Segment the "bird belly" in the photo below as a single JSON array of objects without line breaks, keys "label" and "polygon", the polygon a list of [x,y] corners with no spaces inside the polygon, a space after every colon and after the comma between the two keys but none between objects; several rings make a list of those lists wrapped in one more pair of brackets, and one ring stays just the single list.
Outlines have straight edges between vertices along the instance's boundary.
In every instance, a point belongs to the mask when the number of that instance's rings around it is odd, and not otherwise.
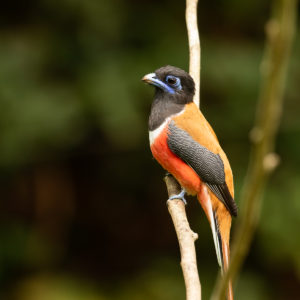
[{"label": "bird belly", "polygon": [[194,195],[201,190],[201,181],[199,177],[193,169],[172,152],[169,148],[167,142],[167,125],[165,127],[150,145],[151,150],[154,157],[162,166],[165,169],[169,172],[175,177],[182,187],[186,190],[188,194]]}]

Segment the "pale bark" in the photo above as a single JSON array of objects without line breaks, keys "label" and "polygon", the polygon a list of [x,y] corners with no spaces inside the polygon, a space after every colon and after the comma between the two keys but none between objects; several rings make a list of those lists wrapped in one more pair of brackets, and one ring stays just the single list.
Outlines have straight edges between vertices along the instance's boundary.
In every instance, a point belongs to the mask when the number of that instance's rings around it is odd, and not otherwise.
[{"label": "pale bark", "polygon": [[[198,236],[190,228],[187,218],[184,204],[181,199],[167,200],[168,209],[173,221],[179,243],[181,256],[181,263],[186,289],[186,300],[201,300],[201,286],[198,273],[196,256],[195,245],[194,243]],[[197,4],[198,0],[186,0],[186,20],[188,35],[190,60],[189,71],[195,82],[195,87],[196,89],[194,101],[199,108],[200,70],[200,44],[197,21]],[[167,186],[169,197],[180,193],[180,186],[171,174],[165,177],[165,181]]]}]

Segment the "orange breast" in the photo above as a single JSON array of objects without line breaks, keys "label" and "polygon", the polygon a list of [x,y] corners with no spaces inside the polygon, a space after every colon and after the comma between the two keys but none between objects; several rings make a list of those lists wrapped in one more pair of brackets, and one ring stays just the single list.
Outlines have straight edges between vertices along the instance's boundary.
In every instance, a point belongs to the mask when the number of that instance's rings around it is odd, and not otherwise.
[{"label": "orange breast", "polygon": [[151,150],[154,157],[162,166],[165,169],[173,175],[181,185],[189,194],[194,195],[201,190],[201,181],[199,177],[192,168],[182,161],[179,157],[172,153],[168,146],[167,141],[167,125],[155,140],[151,146]]}]

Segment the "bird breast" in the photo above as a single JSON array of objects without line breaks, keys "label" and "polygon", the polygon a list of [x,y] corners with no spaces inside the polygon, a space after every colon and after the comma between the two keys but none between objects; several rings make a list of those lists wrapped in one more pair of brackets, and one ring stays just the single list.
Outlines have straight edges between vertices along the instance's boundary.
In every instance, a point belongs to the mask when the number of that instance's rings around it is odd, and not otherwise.
[{"label": "bird breast", "polygon": [[189,194],[193,195],[200,191],[201,187],[201,182],[200,178],[192,168],[184,162],[170,150],[167,142],[168,136],[168,125],[171,119],[172,118],[168,118],[161,126],[154,130],[149,132],[150,145],[151,151],[155,159],[160,163],[162,167],[173,175],[181,185],[181,186],[185,188],[188,193]]}]

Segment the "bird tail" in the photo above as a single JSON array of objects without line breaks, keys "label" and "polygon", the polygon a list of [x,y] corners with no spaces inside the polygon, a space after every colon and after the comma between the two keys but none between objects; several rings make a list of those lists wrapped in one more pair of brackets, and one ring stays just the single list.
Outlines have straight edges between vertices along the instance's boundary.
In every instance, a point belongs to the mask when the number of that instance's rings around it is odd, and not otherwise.
[{"label": "bird tail", "polygon": [[[210,224],[212,232],[218,263],[221,268],[222,275],[228,270],[229,265],[230,251],[229,242],[231,222],[231,216],[225,207],[210,190],[205,187],[204,186],[202,190],[197,196],[199,201],[205,212]],[[229,281],[227,293],[227,300],[233,300],[232,282]],[[216,211],[214,203],[218,205],[218,209]]]}]

